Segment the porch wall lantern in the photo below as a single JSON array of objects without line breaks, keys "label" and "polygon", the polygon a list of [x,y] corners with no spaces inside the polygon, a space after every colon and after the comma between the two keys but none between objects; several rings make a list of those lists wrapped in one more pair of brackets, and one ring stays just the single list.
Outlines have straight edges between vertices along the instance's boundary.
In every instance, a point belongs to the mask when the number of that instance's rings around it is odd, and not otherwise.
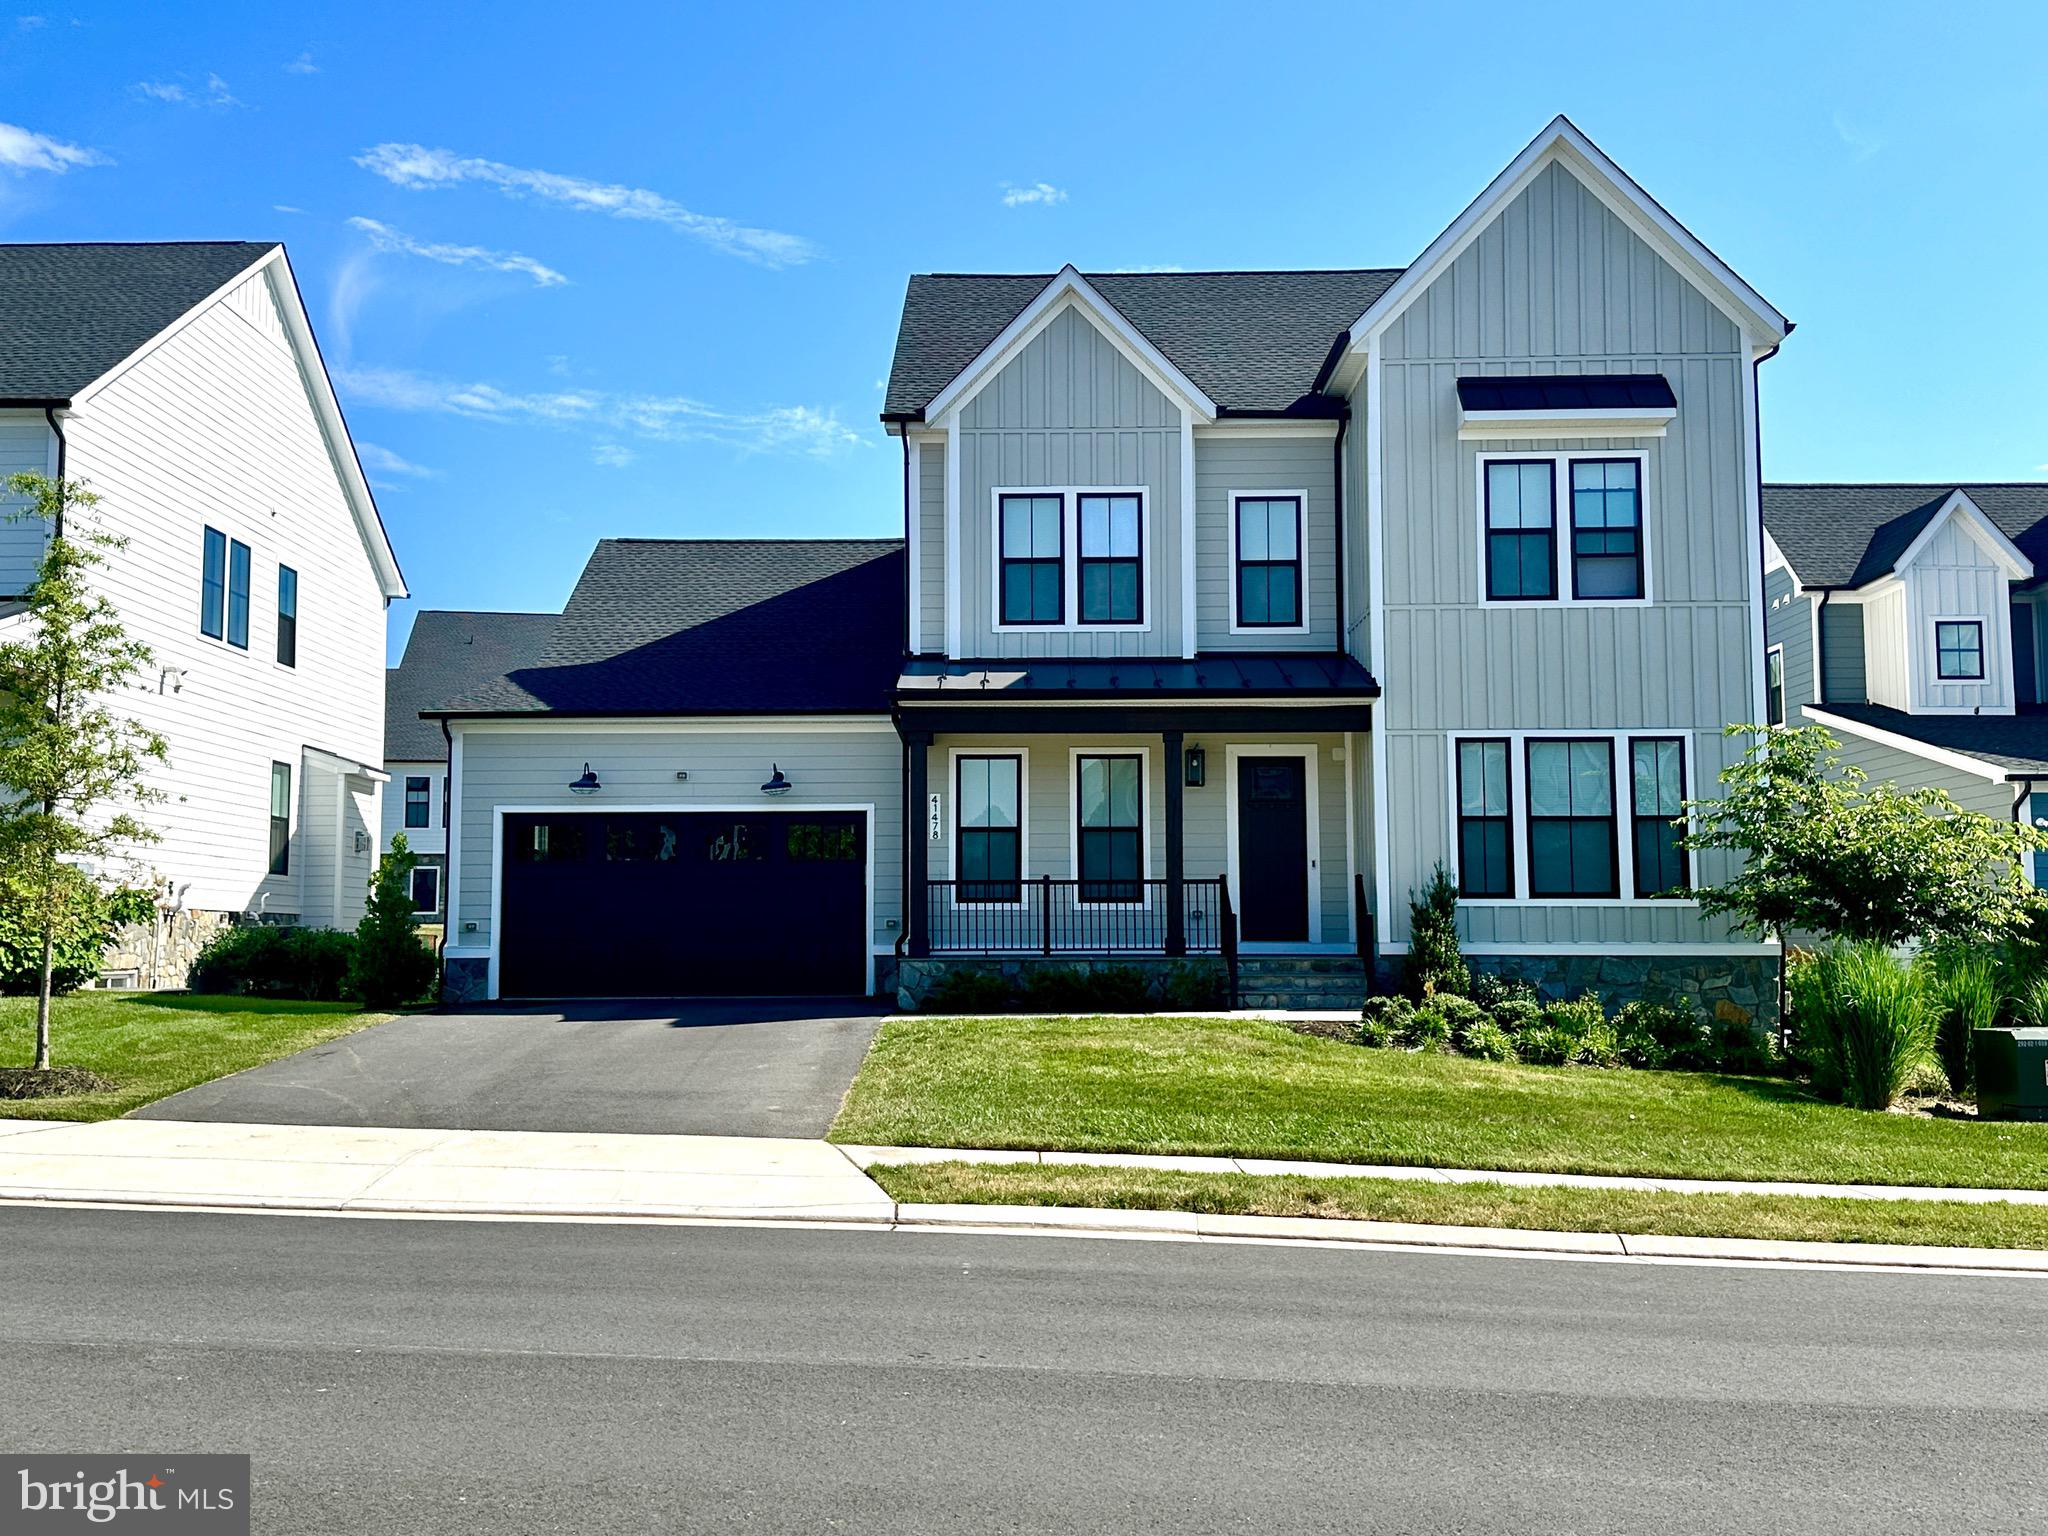
[{"label": "porch wall lantern", "polygon": [[586,761],[581,775],[567,786],[572,793],[583,796],[593,795],[602,788],[601,781]]},{"label": "porch wall lantern", "polygon": [[1204,786],[1206,781],[1206,756],[1204,748],[1199,745],[1192,745],[1184,749],[1184,782],[1187,787],[1199,788]]},{"label": "porch wall lantern", "polygon": [[767,795],[774,796],[786,795],[792,790],[793,784],[782,773],[778,766],[771,764],[772,774],[771,778],[760,786],[761,792]]}]

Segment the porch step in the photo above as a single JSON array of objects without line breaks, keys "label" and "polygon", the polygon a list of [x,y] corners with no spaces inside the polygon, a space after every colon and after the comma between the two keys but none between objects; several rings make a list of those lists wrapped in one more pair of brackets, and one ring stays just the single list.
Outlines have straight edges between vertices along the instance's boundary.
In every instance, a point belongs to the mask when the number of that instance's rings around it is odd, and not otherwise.
[{"label": "porch step", "polygon": [[1365,962],[1357,956],[1259,956],[1239,958],[1237,1004],[1240,1008],[1297,1011],[1354,1011],[1362,1008],[1369,988]]}]

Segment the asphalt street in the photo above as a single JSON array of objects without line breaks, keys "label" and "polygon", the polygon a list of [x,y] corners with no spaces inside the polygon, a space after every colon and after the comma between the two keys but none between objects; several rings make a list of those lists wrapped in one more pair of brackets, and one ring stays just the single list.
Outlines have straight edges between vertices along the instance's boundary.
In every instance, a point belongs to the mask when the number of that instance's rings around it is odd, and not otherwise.
[{"label": "asphalt street", "polygon": [[1209,1531],[1604,1532],[2039,1531],[2048,1520],[2048,1283],[2034,1280],[1613,1264],[1126,1241],[908,1233],[322,1218],[0,1208],[0,1430],[10,1451],[249,1452],[255,1460],[255,1529],[266,1532]]}]

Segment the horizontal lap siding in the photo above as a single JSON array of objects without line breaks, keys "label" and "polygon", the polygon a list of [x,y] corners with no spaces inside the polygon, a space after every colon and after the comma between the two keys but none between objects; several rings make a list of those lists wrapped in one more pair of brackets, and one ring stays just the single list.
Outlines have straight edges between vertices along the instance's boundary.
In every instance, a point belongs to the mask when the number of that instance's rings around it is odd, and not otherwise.
[{"label": "horizontal lap siding", "polygon": [[[960,654],[971,657],[1177,655],[1181,654],[1181,420],[1179,410],[1076,309],[1062,313],[963,408],[955,438],[959,453],[959,600],[962,630]],[[1147,493],[1147,627],[1073,633],[1051,628],[995,630],[994,490],[1038,486],[1142,486]]]},{"label": "horizontal lap siding", "polygon": [[1867,740],[1823,719],[1839,743],[1839,757],[1844,766],[1862,769],[1871,785],[1890,783],[1905,789],[1933,787],[1946,791],[1965,809],[2002,819],[2011,818],[2016,786],[1997,782],[1892,747]]},{"label": "horizontal lap siding", "polygon": [[1835,702],[1867,702],[1864,615],[1862,606],[1832,600],[1818,610],[1824,660],[1824,699]]},{"label": "horizontal lap siding", "polygon": [[1783,646],[1785,694],[1788,721],[1793,718],[1798,706],[1816,700],[1811,595],[1794,595],[1792,579],[1781,567],[1766,573],[1766,647]]},{"label": "horizontal lap siding", "polygon": [[[268,278],[259,273],[107,386],[68,420],[72,474],[92,482],[107,528],[130,539],[101,577],[134,637],[152,646],[156,665],[132,700],[136,716],[168,739],[171,761],[152,778],[168,799],[144,813],[163,841],[139,852],[140,863],[189,888],[184,901],[196,909],[296,911],[311,923],[334,924],[333,879],[296,855],[288,877],[267,876],[270,763],[291,763],[297,797],[308,793],[303,749],[314,746],[371,766],[382,762],[386,606],[297,363],[284,340]],[[198,634],[203,527],[209,525],[251,547],[250,646],[244,652]],[[277,571],[281,561],[299,572],[297,667],[279,667],[275,658]],[[344,888],[367,879],[371,860],[350,848]],[[158,692],[157,668],[184,669],[182,691]],[[304,841],[315,806],[301,801],[294,843]]]},{"label": "horizontal lap siding", "polygon": [[[1337,609],[1333,446],[1330,438],[1212,436],[1196,430],[1197,608],[1199,617],[1198,646],[1205,651],[1258,650],[1330,650],[1336,643]],[[1306,491],[1304,573],[1309,631],[1304,634],[1230,633],[1234,612],[1231,570],[1234,532],[1231,521],[1231,494],[1261,491]]]},{"label": "horizontal lap siding", "polygon": [[54,440],[46,420],[40,412],[0,412],[0,601],[25,593],[34,580],[43,554],[48,528],[42,521],[10,517],[26,504],[25,499],[6,493],[4,482],[14,474],[26,472],[49,474],[53,468]]},{"label": "horizontal lap siding", "polygon": [[[1447,738],[1454,733],[1680,730],[1693,742],[1696,795],[1709,794],[1728,753],[1722,727],[1752,717],[1760,665],[1752,627],[1758,568],[1748,520],[1743,393],[1747,363],[1737,329],[1561,166],[1549,166],[1390,328],[1382,342],[1385,688],[1372,747],[1385,766],[1390,902],[1382,936],[1406,942],[1408,897],[1452,851]],[[1649,605],[1483,607],[1478,464],[1480,453],[1643,452]],[[1458,376],[1552,374],[1660,373],[1678,395],[1678,416],[1662,439],[1460,441]],[[1730,933],[1682,906],[1585,904],[1464,909],[1467,939],[1492,944],[1680,943],[1721,941]],[[1568,497],[1559,485],[1560,525],[1568,520]]]},{"label": "horizontal lap siding", "polygon": [[919,546],[919,611],[921,627],[920,645],[925,653],[944,653],[946,640],[946,537],[945,514],[946,478],[945,448],[943,438],[930,437],[923,440],[918,452],[920,483],[918,488]]},{"label": "horizontal lap siding", "polygon": [[[776,728],[754,732],[690,731],[631,733],[602,730],[462,733],[461,833],[456,880],[460,887],[461,923],[476,923],[475,932],[458,931],[454,942],[472,946],[490,941],[494,806],[539,805],[592,811],[654,805],[757,805],[763,814],[799,811],[807,804],[874,805],[870,834],[874,858],[876,945],[892,945],[900,930],[902,877],[901,746],[886,722],[875,730],[826,732]],[[604,785],[597,800],[573,796],[566,788],[588,761]],[[759,788],[777,765],[794,786],[790,794],[770,799]]]}]

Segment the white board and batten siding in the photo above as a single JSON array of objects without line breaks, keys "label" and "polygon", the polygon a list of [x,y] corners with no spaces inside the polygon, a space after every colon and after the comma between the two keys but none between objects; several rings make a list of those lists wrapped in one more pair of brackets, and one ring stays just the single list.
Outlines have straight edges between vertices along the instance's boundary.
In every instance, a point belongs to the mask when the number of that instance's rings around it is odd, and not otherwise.
[{"label": "white board and batten siding", "polygon": [[[100,494],[105,525],[130,540],[101,578],[132,633],[155,652],[155,668],[130,700],[136,717],[168,739],[171,760],[153,777],[168,799],[147,816],[165,835],[136,856],[185,890],[185,905],[209,910],[289,912],[321,924],[352,921],[373,865],[378,824],[374,783],[351,777],[346,790],[306,759],[309,748],[371,766],[382,762],[385,599],[277,308],[272,266],[258,271],[93,392],[66,420],[70,473]],[[202,531],[208,525],[251,548],[249,647],[245,651],[200,634]],[[271,762],[290,764],[296,801],[291,873],[267,875]],[[275,660],[279,564],[298,571],[297,666]]]},{"label": "white board and batten siding", "polygon": [[25,498],[8,493],[5,482],[16,473],[55,474],[57,441],[41,411],[0,411],[0,602],[25,593],[34,580],[45,549],[49,526],[40,520],[16,516],[26,505]]},{"label": "white board and batten siding", "polygon": [[[737,720],[627,730],[581,720],[537,729],[502,723],[456,725],[460,756],[460,835],[454,876],[459,908],[450,944],[479,952],[491,944],[494,858],[499,806],[558,806],[572,811],[632,810],[638,807],[758,807],[763,814],[801,811],[806,805],[874,807],[869,826],[875,949],[890,951],[901,931],[903,749],[886,716],[866,720],[811,724]],[[572,796],[567,787],[588,762],[604,786],[596,797]],[[759,791],[776,766],[793,785],[789,794],[770,798]]]},{"label": "white board and batten siding", "polygon": [[[1911,712],[2012,714],[2014,707],[2011,622],[2010,575],[1973,531],[1951,515],[1892,583],[1863,604],[1865,659],[1871,702]],[[1943,619],[1981,622],[1985,677],[1980,681],[1947,681],[1938,676],[1936,624]]]},{"label": "white board and batten siding", "polygon": [[[1721,729],[1756,713],[1759,558],[1751,517],[1745,393],[1751,356],[1738,327],[1561,165],[1553,162],[1388,327],[1380,340],[1381,468],[1386,656],[1374,659],[1387,686],[1374,729],[1387,805],[1385,938],[1406,943],[1408,895],[1454,854],[1448,737],[1513,731],[1682,733],[1690,743],[1693,795],[1708,789],[1733,752]],[[1610,605],[1482,603],[1480,454],[1641,452],[1649,602]],[[1459,375],[1654,373],[1668,377],[1679,403],[1667,435],[1589,440],[1460,440]],[[1587,901],[1466,906],[1467,940],[1495,946],[1730,942],[1731,932],[1684,905]],[[1569,593],[1569,498],[1559,481],[1560,589]],[[1729,873],[1717,858],[1697,872],[1710,882]],[[1615,795],[1627,795],[1625,764],[1617,762]]]}]

